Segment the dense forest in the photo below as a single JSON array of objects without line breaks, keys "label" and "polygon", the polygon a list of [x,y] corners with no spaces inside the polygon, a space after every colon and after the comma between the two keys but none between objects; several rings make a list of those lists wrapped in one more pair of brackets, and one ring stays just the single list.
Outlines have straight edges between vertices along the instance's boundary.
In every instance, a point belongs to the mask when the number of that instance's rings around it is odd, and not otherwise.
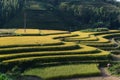
[{"label": "dense forest", "polygon": [[119,16],[120,12],[120,8],[117,6],[120,6],[116,3],[111,1],[112,2],[103,2],[102,0],[100,1],[98,0],[93,2],[89,0],[90,1],[83,1],[79,2],[81,1],[64,2],[60,3],[59,8],[61,12],[62,12],[64,16],[68,16],[66,15],[69,14],[72,16],[70,17],[74,17],[76,21],[76,22],[69,21],[71,20],[66,18],[64,19],[70,23],[70,24],[74,26],[75,24],[75,26],[79,25],[83,27],[84,28],[89,27],[87,28],[91,27],[89,28],[94,27],[103,27],[114,28],[118,28],[120,24],[120,19],[119,21],[120,14]]},{"label": "dense forest", "polygon": [[[64,29],[68,29],[72,28],[74,30],[78,29],[91,28],[102,27],[106,27],[112,29],[116,29],[120,28],[120,3],[115,0],[26,0],[27,2],[26,6],[29,6],[29,10],[26,11],[27,15],[27,26],[30,28],[45,28]],[[18,16],[22,15],[22,17],[24,13],[18,14],[23,11],[21,10],[24,5],[23,5],[25,0],[2,0],[0,3],[0,25],[5,28],[9,28],[10,26],[15,27],[16,27],[15,24],[18,27],[23,26],[22,21],[24,21],[25,20],[20,17],[14,17],[15,15]],[[36,8],[37,9],[33,10],[33,5],[35,9]],[[17,22],[16,20],[17,18]],[[43,16],[40,16],[41,15]],[[13,23],[14,21],[14,24]],[[8,24],[5,24],[6,23]],[[33,26],[35,27],[32,27]]]},{"label": "dense forest", "polygon": [[23,0],[0,0],[0,25],[2,25],[9,21],[14,15],[18,13],[23,6]]}]

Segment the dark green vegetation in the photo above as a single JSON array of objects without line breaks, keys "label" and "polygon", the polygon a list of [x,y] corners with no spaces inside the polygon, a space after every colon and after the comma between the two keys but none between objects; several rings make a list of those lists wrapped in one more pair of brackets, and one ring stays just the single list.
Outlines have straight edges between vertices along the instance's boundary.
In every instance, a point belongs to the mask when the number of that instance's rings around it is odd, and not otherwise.
[{"label": "dark green vegetation", "polygon": [[17,13],[21,11],[19,10],[21,10],[23,6],[23,1],[25,0],[1,0],[0,3],[0,25],[3,25],[8,22],[17,14],[19,14]]},{"label": "dark green vegetation", "polygon": [[0,80],[12,80],[8,75],[0,73]]},{"label": "dark green vegetation", "polygon": [[[31,35],[26,33],[30,31],[28,30],[24,35],[24,30],[18,34],[16,33],[17,29],[5,30],[0,30],[0,72],[7,74],[8,75],[0,74],[2,78],[9,78],[9,76],[13,76],[14,78],[18,78],[21,74],[26,75],[34,75],[42,78],[43,79],[51,79],[70,78],[74,77],[93,76],[100,75],[99,67],[105,65],[109,62],[115,62],[120,61],[120,37],[119,39],[120,34],[120,30],[108,30],[111,29],[120,29],[120,3],[113,0],[27,0],[26,5],[24,0],[1,0],[0,5],[0,28],[23,28],[25,19],[26,21],[27,28],[40,28],[33,35],[34,30],[30,30]],[[109,69],[112,74],[119,75],[120,73],[119,69],[120,67],[119,63],[117,64],[113,64]],[[59,33],[59,31],[50,31],[54,33],[49,33],[49,29],[62,29],[71,31],[78,30],[80,31],[69,32],[68,31]],[[39,30],[40,29],[48,29],[45,31]],[[85,30],[80,30],[81,29],[87,29]]]},{"label": "dark green vegetation", "polygon": [[117,64],[112,64],[110,68],[108,68],[112,75],[116,75],[120,76],[120,64],[119,63]]},{"label": "dark green vegetation", "polygon": [[[110,3],[105,1],[95,0],[94,1],[90,0],[84,0],[86,1],[81,0],[83,1],[76,1],[64,2],[60,3],[59,7],[62,12],[63,10],[64,15],[63,13],[64,17],[67,16],[69,15],[67,14],[70,14],[69,18],[65,18],[65,19],[69,24],[71,26],[76,26],[80,25],[78,26],[85,29],[88,28],[101,27],[105,26],[103,27],[113,28],[117,28],[119,25],[119,8],[116,4],[112,4],[116,2]],[[72,19],[74,18],[74,20],[70,20]]]},{"label": "dark green vegetation", "polygon": [[108,31],[110,29],[106,28],[93,28],[89,29],[85,29],[80,31],[87,32],[97,32]]},{"label": "dark green vegetation", "polygon": [[[104,27],[110,28],[113,29],[118,29],[120,26],[120,20],[119,16],[120,12],[120,3],[115,1],[115,0],[78,0],[27,0],[26,8],[27,18],[27,27],[30,28],[50,29],[56,29],[73,30],[89,28]],[[24,10],[20,10],[22,11],[18,11],[18,12],[14,18],[9,18],[11,19],[7,21],[7,24],[3,25],[1,25],[5,28],[20,28],[23,26],[24,18],[23,19]],[[6,0],[2,0],[4,1]],[[14,0],[16,1],[18,0]],[[13,12],[12,10],[11,12]]]}]

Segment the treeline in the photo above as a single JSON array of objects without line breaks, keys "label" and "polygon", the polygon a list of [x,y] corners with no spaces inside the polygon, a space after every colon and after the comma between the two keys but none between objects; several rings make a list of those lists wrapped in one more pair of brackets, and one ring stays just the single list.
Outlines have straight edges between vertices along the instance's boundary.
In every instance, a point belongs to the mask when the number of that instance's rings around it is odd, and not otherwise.
[{"label": "treeline", "polygon": [[[55,4],[55,5],[61,3],[61,2],[81,1],[81,2],[89,1],[89,2],[94,2],[97,1],[97,2],[108,2],[108,3],[113,3],[116,2],[116,0],[36,0],[36,1],[48,2],[49,3]],[[34,0],[35,1],[35,0]]]},{"label": "treeline", "polygon": [[[64,29],[71,30],[69,29],[76,30],[86,28],[92,28],[104,27],[114,29],[120,28],[120,2],[118,2],[115,0],[26,0],[27,2],[27,4],[34,3],[32,4],[40,3],[40,7],[41,6],[44,8],[46,8],[47,5],[47,7],[46,11],[32,11],[32,10],[27,12],[30,16],[31,17],[27,16],[28,21],[32,21],[28,23],[31,25],[30,29],[33,26],[37,26],[34,28],[41,28],[40,26],[47,29],[53,29],[53,27],[56,29]],[[14,18],[11,22],[10,20],[16,13],[17,12],[18,16],[19,15],[19,12],[24,5],[23,4],[25,0],[1,0],[0,5],[0,25],[2,24],[6,24],[2,26],[5,27],[16,27],[17,24],[21,26],[23,22],[22,22],[20,17]],[[40,14],[44,15],[42,17],[41,15],[39,19],[38,15],[36,20],[36,15],[31,16],[31,14]],[[51,18],[53,19],[50,19],[51,15],[52,15],[56,16]],[[60,24],[63,23],[63,24],[61,27]],[[21,15],[23,15],[23,11],[22,14],[20,14]],[[55,20],[55,22],[53,21],[51,20]],[[52,8],[48,8],[51,7],[52,5]],[[4,23],[6,22],[7,24]],[[56,21],[57,19],[57,23]],[[8,24],[7,22],[8,20]],[[13,24],[14,22],[15,24]],[[47,17],[44,17],[45,16]],[[16,23],[15,22],[16,20]],[[20,26],[17,26],[18,27]]]},{"label": "treeline", "polygon": [[0,25],[4,24],[8,21],[20,10],[21,10],[21,9],[23,6],[23,1],[25,0],[0,0]]},{"label": "treeline", "polygon": [[[106,27],[114,29],[113,28],[115,29],[119,27],[120,29],[120,7],[116,6],[118,5],[113,5],[109,3],[98,2],[96,1],[95,3],[91,2],[87,3],[89,2],[86,3],[86,1],[82,2],[78,1],[73,1],[69,2],[63,2],[59,5],[59,9],[61,13],[61,16],[64,17],[65,22],[68,22],[69,25],[67,26],[79,26],[81,28],[100,27]],[[70,15],[69,17],[67,16]]]},{"label": "treeline", "polygon": [[120,3],[115,0],[37,0],[35,1],[40,1],[50,3],[54,5],[56,10],[57,10],[56,12],[60,17],[66,25],[66,27],[73,27],[73,29],[89,28],[93,27],[94,28],[101,27],[105,27],[113,29],[120,28]]}]

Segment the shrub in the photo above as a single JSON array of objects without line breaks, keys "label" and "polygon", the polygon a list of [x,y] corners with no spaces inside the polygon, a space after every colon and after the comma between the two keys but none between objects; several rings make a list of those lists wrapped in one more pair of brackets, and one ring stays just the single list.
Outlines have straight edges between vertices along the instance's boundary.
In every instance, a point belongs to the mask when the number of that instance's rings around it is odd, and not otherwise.
[{"label": "shrub", "polygon": [[12,80],[8,75],[0,73],[0,80]]},{"label": "shrub", "polygon": [[107,70],[110,70],[111,74],[116,75],[120,75],[120,64],[118,63],[119,64],[114,64]]},{"label": "shrub", "polygon": [[107,28],[93,28],[89,29],[82,30],[80,31],[87,32],[98,32],[105,31],[109,31],[109,29]]},{"label": "shrub", "polygon": [[107,28],[95,28],[95,31],[101,32],[102,31],[109,31],[109,29]]}]

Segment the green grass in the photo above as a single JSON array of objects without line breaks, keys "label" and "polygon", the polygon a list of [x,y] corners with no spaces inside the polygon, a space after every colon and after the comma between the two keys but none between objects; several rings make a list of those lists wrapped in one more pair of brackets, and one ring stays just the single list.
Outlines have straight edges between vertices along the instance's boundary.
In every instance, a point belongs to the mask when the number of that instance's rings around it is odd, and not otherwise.
[{"label": "green grass", "polygon": [[118,63],[116,64],[112,64],[110,68],[108,68],[108,69],[112,75],[116,75],[120,76],[120,64]]},{"label": "green grass", "polygon": [[8,75],[0,73],[0,80],[14,80],[8,76]]},{"label": "green grass", "polygon": [[35,68],[28,70],[27,70],[22,74],[27,75],[33,75],[41,77],[43,79],[49,79],[60,78],[58,79],[63,78],[69,77],[67,78],[80,76],[84,77],[82,76],[93,76],[100,75],[100,70],[97,68],[98,64],[77,64],[75,65],[69,65],[57,66],[51,67],[39,68]]}]

